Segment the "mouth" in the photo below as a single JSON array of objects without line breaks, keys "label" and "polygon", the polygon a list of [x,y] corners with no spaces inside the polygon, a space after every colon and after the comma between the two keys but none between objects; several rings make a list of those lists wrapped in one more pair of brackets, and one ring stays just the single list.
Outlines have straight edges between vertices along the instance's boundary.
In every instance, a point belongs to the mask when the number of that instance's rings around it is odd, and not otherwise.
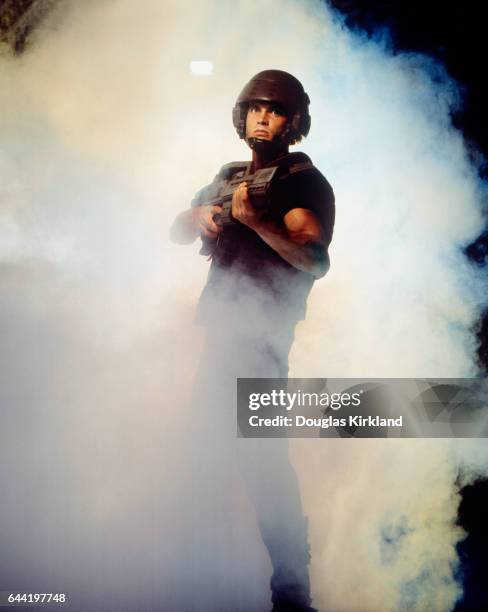
[{"label": "mouth", "polygon": [[265,130],[260,129],[258,130],[254,130],[253,135],[257,137],[269,137],[269,132]]}]

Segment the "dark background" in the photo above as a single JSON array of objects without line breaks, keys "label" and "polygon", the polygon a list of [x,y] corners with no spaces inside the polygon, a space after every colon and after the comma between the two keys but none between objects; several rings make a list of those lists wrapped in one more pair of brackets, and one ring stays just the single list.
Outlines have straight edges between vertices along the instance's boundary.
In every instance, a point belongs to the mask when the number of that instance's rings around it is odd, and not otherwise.
[{"label": "dark background", "polygon": [[[462,131],[466,141],[469,153],[482,178],[488,179],[488,127],[485,117],[485,111],[488,107],[488,88],[484,87],[488,76],[486,61],[488,55],[487,24],[483,2],[466,2],[449,4],[440,1],[398,0],[327,0],[330,5],[344,21],[345,27],[363,32],[372,37],[380,35],[388,38],[393,52],[410,51],[425,53],[443,63],[449,73],[460,85],[463,102],[462,107],[452,115],[452,124]],[[468,537],[457,546],[461,562],[457,573],[464,584],[464,597],[455,607],[455,612],[488,611],[488,480],[481,480],[460,489],[461,499],[458,514],[458,522],[468,533]],[[466,255],[474,264],[488,271],[488,223],[483,233],[466,250]],[[488,312],[485,313],[475,330],[480,342],[478,352],[480,364],[488,373]]]}]

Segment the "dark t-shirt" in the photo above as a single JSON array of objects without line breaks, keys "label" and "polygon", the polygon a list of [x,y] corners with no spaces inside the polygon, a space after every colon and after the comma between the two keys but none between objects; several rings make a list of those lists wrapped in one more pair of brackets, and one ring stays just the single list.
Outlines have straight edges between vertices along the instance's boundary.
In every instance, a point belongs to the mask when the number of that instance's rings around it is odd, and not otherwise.
[{"label": "dark t-shirt", "polygon": [[[197,319],[204,323],[215,319],[215,315],[223,306],[245,304],[252,310],[248,303],[251,295],[254,302],[259,302],[259,309],[265,308],[267,314],[278,313],[295,323],[305,316],[307,298],[314,281],[313,276],[292,266],[258,236],[255,231],[240,223],[225,227],[214,250],[207,282],[200,299]],[[331,186],[322,174],[311,163],[309,158],[302,153],[292,153],[279,159],[281,177],[273,183],[269,196],[269,206],[265,217],[284,227],[284,216],[294,208],[309,209],[316,215],[324,228],[327,244],[331,242],[335,215],[334,195]],[[269,163],[268,167],[278,165],[276,160]],[[222,177],[220,172],[215,179]],[[200,205],[206,202],[198,201]]]}]

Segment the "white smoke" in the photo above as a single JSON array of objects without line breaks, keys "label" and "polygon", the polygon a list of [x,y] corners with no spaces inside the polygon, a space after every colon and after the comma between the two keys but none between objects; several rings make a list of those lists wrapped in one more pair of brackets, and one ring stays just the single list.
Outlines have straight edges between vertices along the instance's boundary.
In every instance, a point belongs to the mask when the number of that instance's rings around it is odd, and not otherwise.
[{"label": "white smoke", "polygon": [[[1,471],[3,549],[1,571],[6,588],[51,588],[73,592],[73,610],[204,609],[263,610],[269,603],[269,565],[245,491],[236,484],[240,526],[226,564],[207,558],[201,593],[188,593],[186,535],[203,499],[188,507],[190,395],[203,334],[192,319],[208,266],[195,245],[182,248],[169,243],[169,225],[201,186],[209,182],[223,163],[250,157],[231,125],[231,107],[243,84],[260,69],[281,68],[300,78],[311,98],[312,130],[302,146],[333,185],[337,204],[336,230],[331,249],[332,271],[313,289],[307,318],[298,328],[290,364],[294,376],[456,377],[476,374],[474,325],[482,308],[486,286],[461,251],[482,230],[481,186],[468,160],[461,136],[450,126],[449,111],[457,102],[456,88],[439,67],[419,56],[392,55],[382,45],[346,32],[322,3],[269,0],[260,3],[207,1],[192,4],[155,0],[64,2],[21,57],[1,57],[0,246],[3,441]],[[312,543],[312,587],[317,607],[336,611],[452,609],[460,590],[453,577],[456,543],[462,535],[453,525],[457,504],[454,483],[460,465],[484,474],[487,462],[476,442],[455,445],[439,440],[293,441],[291,453],[299,475]],[[190,60],[212,60],[213,75],[198,78],[189,72]],[[219,589],[207,582],[224,570]]]}]

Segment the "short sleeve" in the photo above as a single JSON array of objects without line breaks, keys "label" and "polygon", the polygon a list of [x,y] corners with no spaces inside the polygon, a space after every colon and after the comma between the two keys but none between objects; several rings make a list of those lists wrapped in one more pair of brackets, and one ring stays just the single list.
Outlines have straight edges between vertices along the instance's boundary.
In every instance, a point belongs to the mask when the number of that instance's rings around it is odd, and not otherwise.
[{"label": "short sleeve", "polygon": [[289,211],[296,208],[303,208],[311,211],[315,214],[325,230],[327,243],[331,242],[335,218],[335,197],[332,187],[323,175],[315,168],[294,173],[281,180],[273,193],[270,211],[272,216],[281,223]]}]

